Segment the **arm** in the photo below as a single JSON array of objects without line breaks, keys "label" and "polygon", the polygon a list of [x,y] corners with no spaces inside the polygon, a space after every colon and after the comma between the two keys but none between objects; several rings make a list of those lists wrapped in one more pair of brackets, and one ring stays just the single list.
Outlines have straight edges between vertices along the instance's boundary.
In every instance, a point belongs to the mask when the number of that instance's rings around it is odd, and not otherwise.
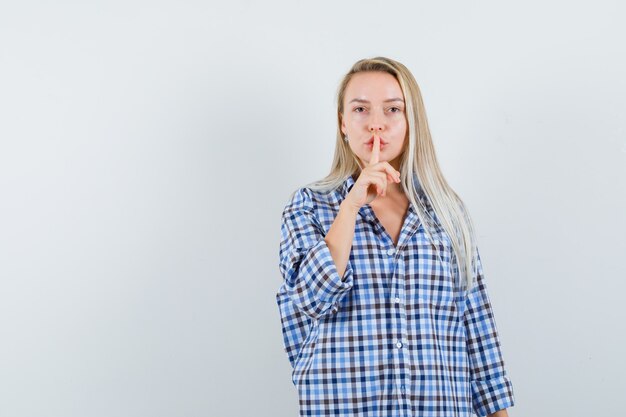
[{"label": "arm", "polygon": [[507,413],[506,409],[504,409],[488,415],[488,417],[508,417],[508,413]]},{"label": "arm", "polygon": [[468,295],[466,301],[466,309],[464,313],[464,322],[466,330],[467,345],[470,367],[472,396],[474,409],[479,416],[491,415],[499,417],[508,415],[505,409],[514,405],[513,387],[505,369],[494,315],[484,278],[480,255],[476,250],[477,280],[475,286]]},{"label": "arm", "polygon": [[313,211],[313,203],[307,189],[298,189],[284,210],[282,216],[279,268],[283,277],[283,281],[276,295],[277,302],[281,317],[284,347],[293,366],[313,323],[323,316],[336,313],[340,302],[353,286],[353,269],[348,261],[352,243],[356,218],[356,213],[342,205],[338,214],[326,236]]},{"label": "arm", "polygon": [[345,270],[348,265],[349,256],[350,254],[354,237],[356,218],[359,213],[352,208],[342,203],[338,214],[325,237],[325,240],[338,271],[339,276],[343,276]]},{"label": "arm", "polygon": [[[280,260],[279,266],[284,279],[282,288],[301,311],[316,319],[326,314],[335,312],[339,301],[352,287],[353,270],[348,260],[354,233],[356,214],[342,208],[330,229],[326,239],[321,225],[314,214],[312,200],[307,189],[299,189],[283,212],[281,229]],[[338,268],[336,261],[341,263]]]}]

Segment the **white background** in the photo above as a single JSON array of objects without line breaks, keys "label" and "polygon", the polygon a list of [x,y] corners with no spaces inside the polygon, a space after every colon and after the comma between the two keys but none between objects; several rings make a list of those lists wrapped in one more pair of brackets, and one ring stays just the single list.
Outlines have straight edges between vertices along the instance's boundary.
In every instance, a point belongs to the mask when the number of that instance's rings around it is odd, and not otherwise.
[{"label": "white background", "polygon": [[311,2],[109,1],[1,2],[0,20],[0,415],[9,417],[162,416],[296,416],[299,408],[282,339],[275,294],[281,282],[278,265],[280,215],[291,190],[325,175],[330,168],[336,133],[335,92],[342,76],[357,59],[382,55],[401,61],[412,71],[422,90],[434,141],[446,178],[467,203],[477,226],[481,255],[516,402],[510,416],[562,416],[617,415],[623,413],[625,328],[624,324],[626,176],[625,6],[620,1],[433,2],[371,1]]}]

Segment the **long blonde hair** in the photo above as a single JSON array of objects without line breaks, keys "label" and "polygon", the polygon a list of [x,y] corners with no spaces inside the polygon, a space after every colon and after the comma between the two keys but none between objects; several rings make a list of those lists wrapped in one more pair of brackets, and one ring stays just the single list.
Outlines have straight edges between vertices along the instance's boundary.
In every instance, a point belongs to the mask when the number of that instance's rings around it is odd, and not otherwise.
[{"label": "long blonde hair", "polygon": [[[393,75],[398,82],[404,95],[408,132],[408,139],[405,143],[400,166],[402,188],[413,207],[430,240],[434,244],[429,228],[433,228],[434,221],[418,194],[417,186],[421,188],[437,218],[441,227],[450,239],[455,257],[464,261],[454,265],[462,268],[455,269],[466,284],[465,289],[470,292],[475,284],[474,276],[477,272],[475,255],[476,247],[473,222],[463,202],[447,182],[442,173],[437,160],[419,87],[411,72],[401,63],[385,57],[358,60],[343,78],[337,92],[337,113],[338,121],[335,152],[330,172],[325,178],[306,185],[309,189],[325,192],[333,191],[344,182],[348,175],[358,174],[362,168],[358,159],[344,139],[341,129],[342,116],[344,112],[344,101],[347,85],[354,74],[369,71],[383,71]],[[418,185],[412,180],[416,176]],[[465,271],[472,271],[471,275]]]}]

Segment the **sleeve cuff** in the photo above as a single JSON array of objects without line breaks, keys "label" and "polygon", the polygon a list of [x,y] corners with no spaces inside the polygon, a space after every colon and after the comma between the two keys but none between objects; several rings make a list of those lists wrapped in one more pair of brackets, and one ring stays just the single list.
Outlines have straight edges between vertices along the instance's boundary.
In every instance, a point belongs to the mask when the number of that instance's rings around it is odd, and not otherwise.
[{"label": "sleeve cuff", "polygon": [[[339,309],[340,300],[353,288],[353,268],[348,261],[343,276],[339,276],[336,266],[325,240],[321,238],[314,244],[301,253],[301,259],[286,261],[281,268],[285,271],[285,288],[291,299],[298,308],[312,318],[317,319],[328,314],[335,314]],[[286,265],[297,265],[296,267]]]},{"label": "sleeve cuff", "polygon": [[307,256],[314,263],[315,269],[313,276],[314,279],[311,285],[318,290],[318,300],[325,303],[334,304],[353,286],[353,270],[349,261],[342,277],[339,275],[336,266],[329,249],[324,239],[320,239],[318,243],[311,248]]},{"label": "sleeve cuff", "polygon": [[487,380],[471,380],[471,386],[474,411],[480,416],[486,416],[500,410],[514,406],[515,401],[512,384],[510,380],[506,376]]}]

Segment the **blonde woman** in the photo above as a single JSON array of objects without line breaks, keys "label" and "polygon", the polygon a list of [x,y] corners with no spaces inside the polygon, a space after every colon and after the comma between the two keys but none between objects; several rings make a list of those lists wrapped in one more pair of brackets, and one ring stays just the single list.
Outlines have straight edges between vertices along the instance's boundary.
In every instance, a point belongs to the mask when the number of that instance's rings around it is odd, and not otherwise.
[{"label": "blonde woman", "polygon": [[335,155],[330,175],[293,192],[282,214],[279,268],[284,279],[275,297],[280,311],[285,352],[292,366],[292,380],[299,394],[300,416],[458,416],[507,416],[506,408],[514,405],[513,387],[505,369],[496,324],[486,286],[470,215],[459,197],[446,182],[437,161],[418,84],[405,65],[383,56],[356,62],[341,82],[337,95],[338,123]]}]

